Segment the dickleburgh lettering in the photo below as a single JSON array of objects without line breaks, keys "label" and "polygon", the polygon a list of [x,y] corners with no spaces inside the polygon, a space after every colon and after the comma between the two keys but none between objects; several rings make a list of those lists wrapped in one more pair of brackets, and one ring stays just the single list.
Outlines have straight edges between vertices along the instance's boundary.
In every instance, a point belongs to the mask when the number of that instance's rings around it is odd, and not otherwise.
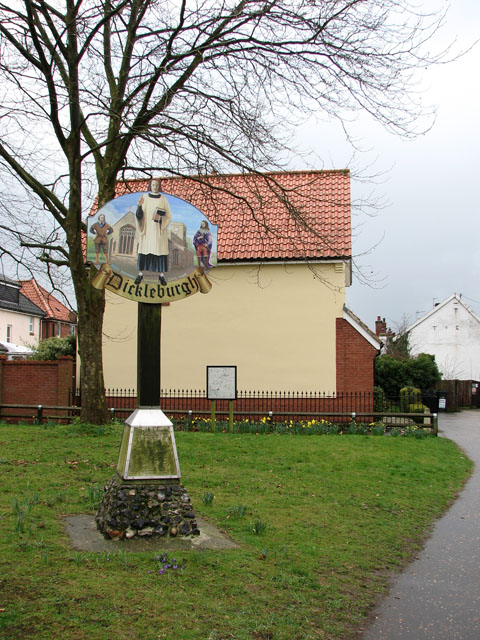
[{"label": "dickleburgh lettering", "polygon": [[[150,302],[155,303],[163,300],[174,301],[190,296],[198,292],[206,293],[209,289],[205,290],[196,278],[201,275],[194,272],[181,279],[169,283],[166,287],[158,283],[144,282],[140,284],[135,284],[132,279],[123,277],[115,271],[109,273],[106,282],[103,286],[114,292],[118,293],[124,297],[139,302]],[[202,273],[202,277],[206,280]]]},{"label": "dickleburgh lettering", "polygon": [[122,276],[121,276],[115,272],[113,272],[109,278],[106,284],[106,286],[108,286],[115,291],[116,291],[120,290],[123,280]]}]

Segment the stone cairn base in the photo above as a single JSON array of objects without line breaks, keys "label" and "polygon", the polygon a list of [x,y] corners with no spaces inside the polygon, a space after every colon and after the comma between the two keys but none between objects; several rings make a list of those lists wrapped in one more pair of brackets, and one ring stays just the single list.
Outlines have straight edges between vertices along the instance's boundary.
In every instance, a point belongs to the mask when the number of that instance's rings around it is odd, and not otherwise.
[{"label": "stone cairn base", "polygon": [[188,536],[200,534],[191,502],[190,497],[182,485],[168,482],[142,484],[123,481],[120,477],[115,477],[105,486],[104,494],[99,506],[95,519],[98,530],[108,539],[128,539],[138,536]]}]

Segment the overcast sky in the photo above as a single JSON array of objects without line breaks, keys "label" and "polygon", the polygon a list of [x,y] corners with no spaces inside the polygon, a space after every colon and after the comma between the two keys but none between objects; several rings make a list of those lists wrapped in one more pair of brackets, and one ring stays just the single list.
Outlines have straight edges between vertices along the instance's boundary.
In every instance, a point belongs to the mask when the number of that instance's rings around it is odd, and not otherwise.
[{"label": "overcast sky", "polygon": [[[364,274],[373,279],[373,286],[365,286],[356,276],[347,293],[347,304],[372,330],[378,314],[395,330],[406,316],[410,324],[453,293],[461,293],[466,303],[480,314],[480,226],[478,198],[480,162],[480,128],[479,119],[480,85],[480,43],[458,61],[428,70],[421,79],[425,88],[422,100],[437,107],[436,122],[431,130],[413,141],[402,140],[363,118],[352,129],[364,147],[371,149],[356,160],[359,167],[374,163],[370,171],[384,174],[382,183],[368,186],[368,193],[373,189],[376,197],[385,199],[386,204],[374,218],[354,215],[353,253]],[[324,161],[323,168],[343,168],[348,166],[352,151],[345,142],[341,129],[335,125],[323,126],[310,124],[299,131],[300,137],[304,136]],[[457,46],[466,49],[480,36],[480,0],[453,0],[442,36],[445,44],[457,38]],[[352,201],[365,196],[367,187],[352,181]],[[444,0],[425,0],[424,7],[444,7],[449,3]],[[372,247],[368,255],[360,255]]]}]

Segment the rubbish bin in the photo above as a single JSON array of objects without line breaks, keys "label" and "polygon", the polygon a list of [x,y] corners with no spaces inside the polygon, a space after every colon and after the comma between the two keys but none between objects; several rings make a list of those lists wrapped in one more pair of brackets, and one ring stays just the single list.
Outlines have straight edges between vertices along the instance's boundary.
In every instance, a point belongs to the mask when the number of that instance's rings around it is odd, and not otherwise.
[{"label": "rubbish bin", "polygon": [[430,413],[438,413],[438,395],[437,391],[433,389],[429,389],[425,390],[422,389],[421,396],[422,404],[429,408]]}]

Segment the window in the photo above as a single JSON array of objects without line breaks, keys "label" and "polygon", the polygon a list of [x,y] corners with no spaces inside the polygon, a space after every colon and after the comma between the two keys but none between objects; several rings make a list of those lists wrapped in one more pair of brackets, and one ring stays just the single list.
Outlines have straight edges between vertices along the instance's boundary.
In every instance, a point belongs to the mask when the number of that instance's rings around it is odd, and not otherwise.
[{"label": "window", "polygon": [[29,331],[30,335],[33,335],[34,333],[34,320],[33,316],[30,316],[29,321]]},{"label": "window", "polygon": [[57,337],[61,337],[61,322],[57,322]]},{"label": "window", "polygon": [[11,343],[13,338],[13,329],[12,325],[7,325],[6,339],[7,343]]},{"label": "window", "polygon": [[119,248],[119,254],[128,255],[133,255],[135,232],[135,228],[129,225],[125,225],[120,229]]}]

